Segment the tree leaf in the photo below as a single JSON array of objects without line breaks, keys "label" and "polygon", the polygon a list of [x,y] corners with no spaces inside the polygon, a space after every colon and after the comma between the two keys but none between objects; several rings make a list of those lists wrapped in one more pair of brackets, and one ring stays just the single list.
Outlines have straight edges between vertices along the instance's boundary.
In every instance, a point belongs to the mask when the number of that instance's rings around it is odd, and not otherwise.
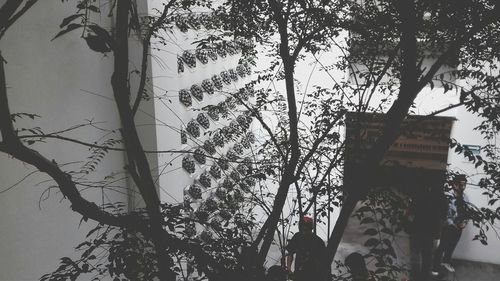
[{"label": "tree leaf", "polygon": [[61,24],[60,23],[60,28],[62,28],[67,25],[72,21],[80,17],[84,16],[84,14],[75,14],[70,16],[69,16],[64,19],[63,20]]},{"label": "tree leaf", "polygon": [[87,236],[86,234],[86,238],[87,238],[91,235],[96,231],[102,228],[102,227],[99,223],[95,228],[88,232]]},{"label": "tree leaf", "polygon": [[98,36],[108,44],[109,48],[113,49],[114,41],[111,36],[110,36],[108,31],[101,27],[97,25],[89,25],[88,27]]},{"label": "tree leaf", "polygon": [[52,41],[61,36],[69,32],[79,28],[83,26],[81,24],[77,24],[73,23],[67,26],[67,28],[61,31],[53,38],[50,40]]},{"label": "tree leaf", "polygon": [[371,211],[371,208],[368,206],[364,206],[360,208],[356,211],[361,212],[366,212]]},{"label": "tree leaf", "polygon": [[367,217],[363,218],[360,222],[360,224],[372,223],[375,222],[373,218],[369,217]]},{"label": "tree leaf", "polygon": [[368,230],[364,231],[364,235],[368,235],[372,236],[377,234],[378,233],[376,229],[372,228],[369,228],[371,229],[366,229]]},{"label": "tree leaf", "polygon": [[91,5],[87,7],[88,9],[94,12],[99,13],[100,13],[100,9],[98,7]]},{"label": "tree leaf", "polygon": [[91,50],[98,52],[102,52],[103,53],[111,51],[111,49],[104,39],[100,36],[92,35],[87,35],[84,39],[86,40],[87,44]]},{"label": "tree leaf", "polygon": [[387,234],[392,235],[394,234],[392,230],[388,228],[384,228],[380,231]]},{"label": "tree leaf", "polygon": [[378,244],[379,244],[379,240],[375,238],[371,238],[367,240],[364,244],[365,246],[370,247],[374,246]]}]

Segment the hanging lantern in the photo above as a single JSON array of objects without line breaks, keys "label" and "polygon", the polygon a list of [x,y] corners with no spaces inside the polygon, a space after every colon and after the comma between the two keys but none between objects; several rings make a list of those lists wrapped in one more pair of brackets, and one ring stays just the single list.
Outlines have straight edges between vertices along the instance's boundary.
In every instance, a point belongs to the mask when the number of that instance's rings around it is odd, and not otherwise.
[{"label": "hanging lantern", "polygon": [[190,186],[188,190],[188,193],[191,197],[192,198],[196,200],[198,199],[202,199],[202,189],[199,185],[195,184],[194,184]]},{"label": "hanging lantern", "polygon": [[243,153],[243,146],[241,144],[237,143],[235,145],[234,143],[233,150],[237,155],[242,155]]},{"label": "hanging lantern", "polygon": [[187,134],[185,130],[183,129],[180,130],[181,144],[187,144]]},{"label": "hanging lantern", "polygon": [[200,130],[199,125],[196,121],[192,120],[191,121],[190,120],[186,126],[186,131],[192,136],[196,138],[198,138],[200,135]]},{"label": "hanging lantern", "polygon": [[196,120],[204,129],[208,129],[210,127],[210,123],[208,118],[206,114],[202,113],[199,113]]},{"label": "hanging lantern", "polygon": [[217,160],[217,163],[222,170],[227,170],[229,167],[229,162],[227,158],[223,156],[221,157]]},{"label": "hanging lantern", "polygon": [[255,97],[255,91],[254,87],[250,84],[248,84],[245,86],[246,90],[246,91],[249,97]]},{"label": "hanging lantern", "polygon": [[216,197],[222,200],[224,200],[227,194],[227,192],[223,187],[219,187],[215,190],[214,194]]},{"label": "hanging lantern", "polygon": [[216,179],[220,179],[221,177],[221,171],[220,167],[216,164],[215,164],[211,166],[209,171],[213,178],[214,177]]},{"label": "hanging lantern", "polygon": [[210,176],[208,172],[203,172],[200,176],[198,180],[202,186],[204,186],[206,188],[210,188],[211,186],[211,180]]},{"label": "hanging lantern", "polygon": [[234,134],[238,134],[240,133],[242,128],[241,127],[237,121],[235,120],[234,120],[230,122],[229,126],[231,130],[233,133]]},{"label": "hanging lantern", "polygon": [[200,86],[196,84],[195,84],[191,86],[191,94],[199,101],[203,101],[203,88]]},{"label": "hanging lantern", "polygon": [[210,197],[206,199],[204,203],[204,209],[209,212],[213,212],[217,210],[218,208],[218,202],[212,197]]},{"label": "hanging lantern", "polygon": [[228,70],[228,72],[230,76],[231,80],[235,82],[238,81],[239,78],[237,72],[233,69],[232,68]]},{"label": "hanging lantern", "polygon": [[192,99],[190,94],[188,90],[184,89],[183,89],[179,91],[179,99],[180,103],[187,107],[190,107],[192,104]]},{"label": "hanging lantern", "polygon": [[246,68],[245,66],[240,64],[236,67],[236,71],[239,76],[243,78],[246,76]]},{"label": "hanging lantern", "polygon": [[235,161],[239,158],[237,154],[235,153],[233,149],[229,149],[226,154],[227,159],[230,161]]},{"label": "hanging lantern", "polygon": [[215,49],[211,48],[209,49],[207,49],[207,55],[212,61],[216,61],[218,57],[217,58],[217,53]]},{"label": "hanging lantern", "polygon": [[222,71],[221,73],[220,71],[220,76],[223,82],[228,85],[232,83],[231,82],[232,80],[230,75],[228,71]]},{"label": "hanging lantern", "polygon": [[227,50],[225,49],[223,45],[219,45],[217,49],[217,52],[220,57],[225,58],[226,58],[227,54]]},{"label": "hanging lantern", "polygon": [[177,27],[181,32],[186,33],[188,31],[189,27],[187,23],[187,22],[186,18],[182,16],[179,16],[175,18],[175,24]]},{"label": "hanging lantern", "polygon": [[249,128],[250,124],[249,125],[248,120],[245,115],[240,115],[238,116],[237,116],[236,120],[239,125],[243,130],[247,130]]},{"label": "hanging lantern", "polygon": [[236,47],[234,43],[232,42],[226,42],[225,47],[226,50],[228,54],[232,56],[236,54],[238,53],[236,52],[238,52]]},{"label": "hanging lantern", "polygon": [[202,49],[196,49],[196,58],[203,64],[207,64],[208,62],[208,55],[206,50]]},{"label": "hanging lantern", "polygon": [[206,157],[204,152],[201,148],[197,148],[194,152],[193,155],[194,159],[200,164],[205,164],[206,162]]},{"label": "hanging lantern", "polygon": [[211,76],[213,77],[211,78],[215,88],[219,90],[222,90],[223,86],[222,78],[218,75],[213,75],[215,76]]},{"label": "hanging lantern", "polygon": [[227,190],[231,190],[233,189],[235,184],[234,183],[230,178],[225,178],[222,184],[222,187]]},{"label": "hanging lantern", "polygon": [[236,168],[237,172],[244,176],[248,173],[248,169],[247,165],[246,165],[242,163],[240,163]]},{"label": "hanging lantern", "polygon": [[218,117],[219,111],[219,110],[218,106],[217,106],[212,105],[207,107],[207,114],[212,120],[217,121],[219,120],[219,115]]},{"label": "hanging lantern", "polygon": [[217,146],[222,148],[223,146],[224,148],[224,143],[225,139],[221,131],[219,130],[212,135],[213,143]]},{"label": "hanging lantern", "polygon": [[216,153],[216,149],[214,144],[211,140],[207,139],[204,143],[203,146],[204,150],[210,155],[214,155]]},{"label": "hanging lantern", "polygon": [[202,85],[201,85],[204,91],[208,93],[210,95],[214,94],[215,88],[214,90],[214,85],[212,81],[208,79],[206,79],[202,81]]},{"label": "hanging lantern", "polygon": [[218,214],[222,219],[227,220],[228,220],[232,218],[232,213],[225,209],[220,209]]},{"label": "hanging lantern", "polygon": [[230,175],[229,175],[231,179],[235,182],[239,182],[240,180],[240,175],[236,170],[232,170],[234,171],[231,171]]},{"label": "hanging lantern", "polygon": [[196,210],[194,214],[197,219],[201,222],[206,222],[208,219],[210,215],[207,211],[201,210]]},{"label": "hanging lantern", "polygon": [[190,52],[191,51],[185,50],[182,55],[184,61],[187,65],[187,66],[191,68],[195,68],[196,66],[196,60],[195,55]]},{"label": "hanging lantern", "polygon": [[194,160],[191,156],[187,155],[183,157],[182,161],[182,165],[183,169],[187,171],[190,175],[191,174],[195,172],[195,164]]},{"label": "hanging lantern", "polygon": [[184,63],[181,57],[179,56],[177,56],[177,69],[178,73],[183,73],[184,71]]}]

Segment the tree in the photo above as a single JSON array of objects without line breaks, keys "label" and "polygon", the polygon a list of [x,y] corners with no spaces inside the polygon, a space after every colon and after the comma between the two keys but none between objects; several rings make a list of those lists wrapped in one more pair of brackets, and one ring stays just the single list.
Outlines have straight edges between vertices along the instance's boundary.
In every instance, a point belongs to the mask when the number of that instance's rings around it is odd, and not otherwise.
[{"label": "tree", "polygon": [[[315,153],[316,142],[305,152],[299,148],[306,146],[300,142],[295,73],[297,62],[308,56],[315,56],[323,50],[340,47],[345,55],[339,62],[327,66],[332,68],[351,71],[365,81],[357,80],[354,87],[345,84],[339,85],[334,83],[332,96],[337,91],[347,92],[347,96],[360,102],[345,102],[344,109],[358,112],[380,112],[384,114],[385,125],[382,133],[368,153],[367,159],[356,168],[364,173],[344,187],[344,199],[340,215],[328,242],[329,263],[333,260],[348,220],[358,202],[363,199],[370,190],[375,171],[387,150],[401,132],[401,125],[410,112],[416,98],[427,85],[433,88],[436,80],[442,83],[445,93],[453,89],[461,93],[460,103],[438,110],[433,115],[463,105],[484,117],[478,103],[496,108],[494,104],[485,101],[495,95],[492,91],[496,86],[496,76],[488,74],[490,69],[496,69],[495,63],[497,56],[493,50],[498,46],[495,37],[495,28],[498,24],[498,5],[493,2],[461,2],[457,5],[424,1],[364,1],[360,3],[345,1],[252,1],[248,5],[231,1],[226,1],[230,28],[236,32],[253,36],[274,50],[277,60],[276,65],[282,64],[281,77],[286,85],[286,105],[287,113],[285,150],[279,187],[273,203],[272,211],[258,237],[264,239],[260,249],[260,260],[264,259],[272,242],[290,186],[301,180],[310,155]],[[386,109],[387,103],[371,105],[370,100],[378,90],[388,102],[391,98],[395,101]],[[450,77],[439,73],[440,69],[449,64],[461,66]],[[347,40],[347,48],[340,45],[342,29],[355,34]],[[496,117],[489,116],[480,130],[494,127]],[[452,83],[455,77],[461,79],[471,79],[467,88]],[[320,143],[331,128],[327,126],[316,139]],[[231,15],[245,18],[246,25],[240,25]],[[423,62],[426,58],[432,60],[430,67],[424,67]],[[485,84],[477,80],[481,77],[492,82]],[[473,162],[478,160],[469,153],[465,153]],[[357,62],[363,66],[365,70],[353,67]],[[492,184],[491,173],[487,172],[488,183]],[[391,81],[385,84],[380,82],[386,77]],[[496,166],[494,157],[489,163]],[[493,108],[486,112],[497,112]],[[279,39],[273,37],[277,32]],[[492,211],[481,210],[487,214]]]},{"label": "tree", "polygon": [[[489,100],[497,98],[490,93],[498,89],[497,77],[489,73],[497,58],[498,50],[498,6],[495,2],[479,1],[450,5],[428,1],[366,1],[362,4],[348,1],[290,1],[260,0],[244,2],[229,0],[213,8],[215,27],[228,32],[217,38],[210,37],[199,44],[226,39],[225,35],[251,38],[274,51],[275,60],[271,68],[260,76],[260,80],[268,81],[277,77],[285,81],[285,96],[269,91],[259,91],[257,105],[246,105],[268,134],[262,153],[276,161],[262,162],[262,175],[276,182],[277,191],[269,207],[264,201],[263,208],[268,208],[268,217],[253,241],[239,241],[243,243],[251,242],[250,249],[258,249],[258,259],[247,258],[246,253],[236,253],[238,266],[239,273],[262,266],[273,242],[278,226],[286,224],[286,220],[280,220],[291,185],[296,187],[298,214],[306,213],[326,195],[336,194],[336,202],[342,204],[341,212],[328,241],[328,262],[332,262],[348,221],[357,203],[369,193],[376,170],[386,151],[402,131],[402,122],[408,115],[416,98],[426,86],[432,87],[436,80],[443,85],[444,92],[459,89],[461,100],[455,107],[464,105],[485,119],[480,130],[496,133],[498,108]],[[128,1],[116,1],[116,32],[112,35],[105,29],[86,20],[86,15],[96,10],[91,1],[78,1],[78,9],[86,13],[72,15],[63,21],[63,29],[56,37],[76,29],[83,29],[86,42],[93,51],[113,53],[114,69],[111,83],[122,126],[121,135],[127,157],[127,169],[145,202],[145,212],[113,213],[82,197],[73,178],[58,165],[27,146],[30,140],[16,131],[7,101],[7,91],[3,65],[0,74],[0,120],[2,139],[0,150],[49,174],[72,204],[72,208],[86,219],[91,219],[110,227],[104,231],[106,235],[114,231],[123,242],[121,250],[134,249],[129,243],[141,244],[144,238],[154,255],[147,260],[157,265],[143,270],[157,270],[161,280],[173,280],[175,255],[179,253],[194,256],[206,275],[216,281],[223,274],[238,274],[225,270],[203,247],[203,243],[178,238],[175,234],[179,216],[178,211],[161,205],[133,117],[144,94],[149,41],[158,29],[172,27],[168,19],[170,9],[188,8],[193,3],[211,8],[210,2],[187,1],[180,3],[173,1],[166,4],[160,17],[150,21],[143,42],[144,49],[139,89],[134,96],[129,86],[128,47],[129,29],[137,30],[139,21],[134,6]],[[342,137],[334,131],[342,126],[346,111],[365,112],[379,112],[384,114],[385,128],[365,160],[357,168],[365,174],[349,182],[331,178],[333,170],[342,168]],[[344,53],[340,60],[322,68],[351,72],[362,78],[352,83],[334,81],[333,87],[319,87],[300,102],[295,74],[298,63],[308,57],[319,61],[318,55],[337,47]],[[485,167],[487,177],[481,184],[494,201],[498,197],[496,159],[478,159],[459,144],[453,143],[467,157]],[[20,5],[8,0],[0,10],[0,14],[6,14],[0,29],[3,33],[21,14]],[[457,77],[471,80],[470,87],[455,86],[451,78],[438,73],[442,67],[453,62],[463,66],[452,73]],[[262,110],[275,105],[279,108],[277,116],[280,125],[276,131],[266,124]],[[487,209],[478,211],[478,221],[498,219],[498,215]],[[376,105],[370,102],[374,93],[386,96],[386,101]],[[356,35],[344,40],[348,45],[342,45],[340,39],[346,30]],[[429,70],[423,67],[422,61],[436,55]],[[116,149],[111,143],[101,146],[83,144],[106,150]],[[68,259],[65,264],[81,270],[75,276],[90,268],[74,267]],[[38,138],[63,138],[56,135],[37,135]],[[354,63],[364,65],[366,69],[355,69]],[[164,228],[165,224],[174,228],[173,233]],[[441,52],[425,53],[428,48]],[[327,214],[331,205],[323,204]],[[496,147],[485,148],[492,154]],[[114,241],[103,239],[100,245]],[[27,1],[26,8],[37,1]],[[72,22],[82,19],[82,25]],[[117,252],[117,264],[122,252]],[[307,125],[307,118],[315,121]],[[431,19],[423,20],[428,13]],[[391,82],[383,83],[387,77]],[[89,252],[85,258],[93,257]]]}]

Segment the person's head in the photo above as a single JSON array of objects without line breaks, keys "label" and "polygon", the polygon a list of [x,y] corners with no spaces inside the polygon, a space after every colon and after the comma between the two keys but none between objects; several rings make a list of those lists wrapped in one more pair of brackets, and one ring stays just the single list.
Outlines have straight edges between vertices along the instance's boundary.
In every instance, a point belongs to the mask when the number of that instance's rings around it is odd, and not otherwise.
[{"label": "person's head", "polygon": [[266,277],[266,281],[286,281],[287,279],[287,272],[285,268],[281,266],[277,265],[273,265],[275,266],[272,266],[268,269]]},{"label": "person's head", "polygon": [[454,176],[452,182],[452,186],[455,192],[462,194],[467,184],[467,180],[466,175],[462,174],[459,174]]},{"label": "person's head", "polygon": [[303,233],[311,233],[313,228],[313,220],[312,218],[308,216],[303,216],[299,222],[299,231]]},{"label": "person's head", "polygon": [[354,278],[358,278],[366,277],[368,276],[368,272],[364,258],[360,253],[355,252],[348,255],[345,259],[345,264]]}]

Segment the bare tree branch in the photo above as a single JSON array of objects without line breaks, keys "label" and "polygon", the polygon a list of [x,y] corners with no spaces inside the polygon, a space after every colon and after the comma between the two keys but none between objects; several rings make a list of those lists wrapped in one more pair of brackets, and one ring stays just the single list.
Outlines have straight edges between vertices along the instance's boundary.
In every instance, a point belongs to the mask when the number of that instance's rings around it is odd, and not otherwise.
[{"label": "bare tree branch", "polygon": [[[28,11],[32,6],[38,2],[38,0],[28,0],[26,4],[21,8],[22,9],[13,16],[10,12],[12,7],[17,6],[13,11],[14,12],[20,5],[22,1],[16,0],[8,0],[6,4],[0,8],[0,39],[1,39],[9,27]],[[4,15],[3,11],[4,7],[6,10]],[[9,2],[17,2],[13,3],[9,4]]]},{"label": "bare tree branch", "polygon": [[292,58],[289,52],[289,46],[287,24],[282,13],[280,5],[274,0],[269,1],[273,16],[277,24],[280,37],[280,55],[283,61],[283,66],[285,73],[285,82],[288,106],[289,128],[289,139],[291,150],[290,158],[284,169],[281,180],[274,202],[272,211],[266,222],[260,232],[258,236],[261,237],[261,233],[265,233],[263,236],[263,241],[259,253],[259,263],[262,264],[266,257],[271,245],[283,207],[285,203],[290,186],[296,179],[294,175],[295,170],[300,157],[300,153],[298,135],[297,104],[296,106],[294,83],[294,68],[295,62]]},{"label": "bare tree branch", "polygon": [[147,76],[148,59],[148,55],[151,43],[151,39],[153,35],[158,29],[162,24],[164,24],[167,18],[169,8],[174,4],[176,0],[170,0],[164,7],[163,11],[161,15],[151,26],[142,42],[143,50],[142,48],[142,53],[141,72],[140,81],[135,101],[132,108],[132,113],[134,117],[138,109],[145,90],[145,84]]},{"label": "bare tree branch", "polygon": [[331,122],[327,127],[322,135],[315,140],[312,146],[302,160],[298,165],[296,172],[296,177],[298,177],[304,167],[311,157],[316,153],[319,146],[325,139],[328,135],[331,130],[344,115],[345,114],[339,114],[339,115],[334,118],[336,119],[329,121]]}]

